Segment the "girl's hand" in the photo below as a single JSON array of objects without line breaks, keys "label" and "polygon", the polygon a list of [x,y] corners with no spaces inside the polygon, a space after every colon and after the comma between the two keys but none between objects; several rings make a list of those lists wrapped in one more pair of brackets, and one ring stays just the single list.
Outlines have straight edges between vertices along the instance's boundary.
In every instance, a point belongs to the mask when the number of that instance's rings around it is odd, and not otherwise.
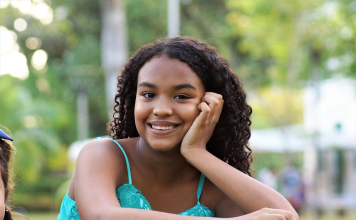
[{"label": "girl's hand", "polygon": [[263,209],[256,211],[240,217],[236,218],[236,220],[297,220],[300,218],[298,218],[292,214],[292,212],[280,209],[263,208]]},{"label": "girl's hand", "polygon": [[202,97],[202,102],[198,105],[198,109],[201,111],[194,121],[192,125],[186,134],[182,141],[181,148],[181,152],[183,156],[189,152],[194,149],[206,149],[206,145],[211,137],[216,125],[219,120],[220,115],[223,107],[224,102],[221,95],[216,93],[210,92],[206,92],[203,98]]}]

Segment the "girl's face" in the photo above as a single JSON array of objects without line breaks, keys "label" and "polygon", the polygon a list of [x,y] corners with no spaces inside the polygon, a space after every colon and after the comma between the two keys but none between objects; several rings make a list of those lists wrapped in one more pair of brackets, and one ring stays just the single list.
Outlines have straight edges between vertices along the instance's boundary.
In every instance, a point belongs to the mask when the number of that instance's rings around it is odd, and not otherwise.
[{"label": "girl's face", "polygon": [[135,108],[135,122],[138,133],[155,151],[167,152],[173,149],[180,149],[175,147],[180,145],[183,138],[200,112],[197,107],[200,103],[205,92],[205,89],[201,80],[191,68],[186,64],[176,59],[172,59],[166,56],[163,56],[153,59],[146,63],[140,70],[138,76],[137,90]]}]

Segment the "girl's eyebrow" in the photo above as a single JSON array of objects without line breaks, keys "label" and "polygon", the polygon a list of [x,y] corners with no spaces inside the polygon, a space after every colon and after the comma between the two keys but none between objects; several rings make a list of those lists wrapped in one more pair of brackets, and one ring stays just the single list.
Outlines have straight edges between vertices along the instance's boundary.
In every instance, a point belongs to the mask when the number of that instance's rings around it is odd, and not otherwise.
[{"label": "girl's eyebrow", "polygon": [[157,86],[151,83],[147,82],[142,82],[137,86],[140,87],[146,87],[153,88],[157,88]]},{"label": "girl's eyebrow", "polygon": [[[186,88],[196,90],[194,91],[198,90],[192,85],[188,83],[183,84],[175,85],[174,88],[173,86],[174,90],[178,90]],[[148,87],[153,89],[158,87],[154,84],[147,82],[142,82],[137,86],[140,87]]]},{"label": "girl's eyebrow", "polygon": [[188,83],[184,84],[180,84],[173,87],[175,88],[173,89],[178,90],[186,88],[192,89],[196,91],[197,89],[192,85]]}]

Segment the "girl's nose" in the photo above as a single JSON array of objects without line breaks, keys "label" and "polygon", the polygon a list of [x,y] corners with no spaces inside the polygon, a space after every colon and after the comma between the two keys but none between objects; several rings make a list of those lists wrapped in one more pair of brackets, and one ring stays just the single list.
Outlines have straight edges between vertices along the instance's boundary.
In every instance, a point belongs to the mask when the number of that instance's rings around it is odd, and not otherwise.
[{"label": "girl's nose", "polygon": [[171,104],[169,100],[162,98],[158,100],[157,101],[154,106],[153,113],[154,115],[162,117],[167,116],[169,116],[173,114],[173,110]]}]

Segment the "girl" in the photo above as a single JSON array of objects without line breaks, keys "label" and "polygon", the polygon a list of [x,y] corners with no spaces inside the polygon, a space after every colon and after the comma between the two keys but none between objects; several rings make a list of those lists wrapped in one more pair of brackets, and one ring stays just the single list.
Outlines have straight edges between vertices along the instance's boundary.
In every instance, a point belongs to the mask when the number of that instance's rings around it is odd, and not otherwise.
[{"label": "girl", "polygon": [[12,144],[13,139],[9,136],[2,130],[0,128],[0,172],[1,176],[0,187],[0,219],[9,220],[13,220],[10,210],[6,205],[6,202],[8,198],[9,192],[10,192],[12,188],[12,184],[10,178],[9,179],[10,174],[9,169],[9,163],[12,156],[13,147]]},{"label": "girl", "polygon": [[238,78],[230,68],[226,60],[218,56],[213,47],[188,37],[176,37],[163,39],[145,46],[135,53],[126,64],[119,78],[114,117],[110,125],[109,135],[113,139],[101,139],[92,141],[81,150],[68,192],[63,201],[58,219],[171,219],[196,219],[191,216],[212,217],[231,217],[235,219],[280,219],[297,220],[298,215],[283,196],[250,177],[251,151],[248,146],[248,140],[250,136],[250,117],[252,110],[246,102],[246,95]]}]

